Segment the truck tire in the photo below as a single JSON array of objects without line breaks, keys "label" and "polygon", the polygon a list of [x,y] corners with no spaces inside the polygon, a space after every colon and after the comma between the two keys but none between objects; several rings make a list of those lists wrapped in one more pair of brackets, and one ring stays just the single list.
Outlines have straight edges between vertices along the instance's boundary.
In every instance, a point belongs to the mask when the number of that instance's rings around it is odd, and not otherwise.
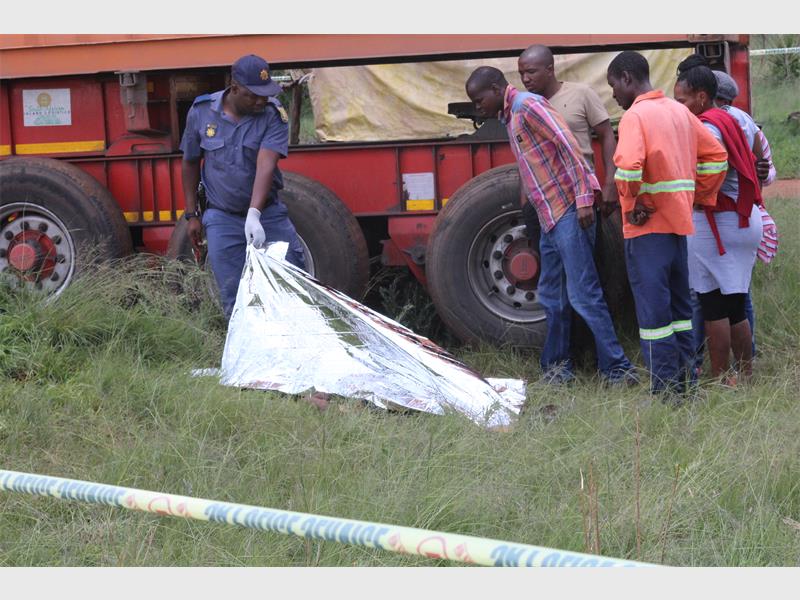
[{"label": "truck tire", "polygon": [[[196,265],[205,272],[205,292],[211,301],[221,312],[222,306],[217,285],[210,264],[207,259],[206,245],[202,246],[199,256],[195,256],[188,234],[188,221],[181,217],[176,223],[169,241],[165,256],[169,259],[185,263],[191,263]],[[179,294],[184,288],[177,283],[172,291]]]},{"label": "truck tire", "polygon": [[[369,274],[369,262],[366,242],[356,219],[343,203],[326,187],[306,177],[292,173],[284,173],[284,188],[279,195],[287,206],[290,218],[296,229],[305,253],[307,272],[324,283],[359,300],[367,285]],[[174,259],[196,261],[186,232],[188,223],[182,218],[176,225],[168,245],[167,256]]]},{"label": "truck tire", "polygon": [[627,271],[625,263],[621,216],[621,212],[618,210],[608,217],[600,216],[597,233],[596,256],[596,262],[598,273],[604,292],[607,304],[614,320],[624,320],[634,314],[633,305],[633,298],[627,275]]},{"label": "truck tire", "polygon": [[205,252],[199,258],[194,255],[192,245],[188,236],[188,222],[185,218],[181,217],[177,221],[170,237],[166,252],[166,257],[170,259],[185,262],[192,262],[197,264],[201,267],[205,267]]},{"label": "truck tire", "polygon": [[464,342],[474,344],[482,341],[497,344],[509,344],[516,347],[541,348],[546,331],[545,312],[537,302],[536,285],[538,278],[538,248],[532,248],[526,234],[519,201],[519,177],[516,165],[504,165],[490,170],[472,179],[456,191],[437,217],[426,251],[426,275],[430,294],[441,318],[451,331]]},{"label": "truck tire", "polygon": [[317,279],[357,300],[363,297],[369,278],[369,256],[366,241],[357,220],[352,213],[334,193],[323,185],[304,176],[293,173],[284,173],[284,187],[280,196],[287,206],[290,217],[304,246],[308,271]]},{"label": "truck tire", "polygon": [[132,252],[131,236],[121,210],[108,190],[90,175],[66,161],[37,157],[15,158],[0,161],[0,271],[15,277],[16,281],[55,295],[60,294],[78,274],[90,268],[93,262],[120,258]]},{"label": "truck tire", "polygon": [[[437,217],[427,250],[426,271],[430,294],[443,321],[463,342],[474,343],[482,341],[540,350],[546,334],[545,313],[537,302],[536,287],[538,280],[538,248],[533,248],[526,236],[519,206],[519,177],[516,165],[505,165],[488,171],[469,181],[458,190]],[[631,298],[625,267],[619,213],[600,221],[598,233],[597,256],[598,270],[613,317],[632,312]],[[574,322],[573,350],[577,353],[594,344],[587,326]],[[536,261],[536,275],[527,279],[520,279],[519,274],[531,271],[514,267],[514,257],[523,267]]]},{"label": "truck tire", "polygon": [[[604,217],[598,210],[597,215],[595,254],[595,263],[606,303],[615,326],[615,331],[619,337],[622,327],[628,328],[631,318],[635,314],[632,296],[628,282],[624,256],[624,249],[620,211],[617,211],[608,217]],[[593,334],[583,319],[577,313],[573,312],[571,331],[571,348],[574,365],[579,368],[591,368],[596,365],[597,357]]]}]

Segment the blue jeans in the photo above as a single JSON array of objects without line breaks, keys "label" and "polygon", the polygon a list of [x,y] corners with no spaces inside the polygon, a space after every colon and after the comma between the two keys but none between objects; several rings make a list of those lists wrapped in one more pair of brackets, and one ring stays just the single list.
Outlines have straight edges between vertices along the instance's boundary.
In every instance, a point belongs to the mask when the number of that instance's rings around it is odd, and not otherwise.
[{"label": "blue jeans", "polygon": [[[696,350],[694,365],[694,369],[702,369],[704,358],[705,341],[704,324],[701,308],[696,292],[692,289],[691,293],[693,314],[692,319],[694,335],[694,346]],[[745,311],[747,319],[750,323],[752,338],[752,354],[754,357],[756,353],[755,330],[755,319],[751,296],[751,292],[749,290],[745,298]]]},{"label": "blue jeans", "polygon": [[691,385],[694,381],[693,361],[695,354],[692,320],[693,314],[688,279],[687,248],[686,237],[673,234],[651,233],[625,240],[625,256],[629,279],[634,296],[637,320],[640,330],[640,341],[643,357],[651,373],[651,392],[659,392],[667,388],[683,393],[687,380]]},{"label": "blue jeans", "polygon": [[[226,318],[230,317],[234,306],[246,256],[246,248],[247,244],[244,232],[245,218],[210,207],[203,214],[202,221],[208,245],[208,256],[219,290],[221,302]],[[289,219],[286,206],[281,202],[276,200],[269,204],[261,213],[261,223],[264,228],[267,242],[283,241],[290,242],[285,261],[305,270],[305,262],[303,250],[293,225]]]},{"label": "blue jeans", "polygon": [[573,204],[549,232],[542,232],[540,242],[541,271],[538,283],[538,301],[545,311],[547,320],[547,332],[540,363],[544,373],[561,367],[571,376],[572,364],[569,345],[572,314],[573,309],[582,317],[594,336],[598,360],[598,368],[602,375],[611,380],[619,380],[626,371],[633,369],[617,338],[596,270],[593,250],[595,242],[597,220],[590,228],[582,229],[578,223],[576,206]]}]

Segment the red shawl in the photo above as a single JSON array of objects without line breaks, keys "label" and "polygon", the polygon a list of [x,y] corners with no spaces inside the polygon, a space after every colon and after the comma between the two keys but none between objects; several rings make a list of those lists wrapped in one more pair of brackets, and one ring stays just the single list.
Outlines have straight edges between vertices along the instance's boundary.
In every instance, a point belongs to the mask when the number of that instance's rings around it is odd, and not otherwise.
[{"label": "red shawl", "polygon": [[738,198],[734,203],[724,195],[718,195],[717,207],[705,207],[705,211],[719,248],[720,255],[725,254],[712,213],[723,211],[736,211],[739,215],[739,228],[749,227],[749,219],[754,202],[759,205],[763,203],[760,186],[755,167],[756,159],[748,143],[745,135],[735,118],[725,111],[718,108],[712,108],[697,116],[701,121],[711,123],[721,132],[722,138],[728,154],[728,167],[735,169],[738,175]]}]

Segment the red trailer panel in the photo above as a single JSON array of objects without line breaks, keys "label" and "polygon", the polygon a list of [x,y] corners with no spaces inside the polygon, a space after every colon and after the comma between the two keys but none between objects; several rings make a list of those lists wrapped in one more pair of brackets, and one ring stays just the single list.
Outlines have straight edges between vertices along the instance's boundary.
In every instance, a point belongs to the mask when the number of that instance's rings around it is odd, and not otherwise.
[{"label": "red trailer panel", "polygon": [[89,78],[52,78],[48,79],[32,79],[10,82],[11,130],[14,141],[13,153],[17,155],[48,155],[103,154],[106,148],[106,134],[104,120],[105,110],[100,83]]},{"label": "red trailer panel", "polygon": [[629,47],[688,47],[697,41],[725,40],[746,45],[748,36],[730,35],[708,36],[689,36],[684,34],[482,34],[353,35],[349,34],[177,35],[132,36],[128,35],[85,35],[65,36],[4,34],[0,38],[4,77],[12,78],[123,71],[180,70],[212,66],[227,66],[240,56],[252,52],[266,55],[273,66],[313,66],[372,63],[489,56],[513,56],[531,44],[546,44],[558,51],[580,52],[601,49],[611,50]]},{"label": "red trailer panel", "polygon": [[[748,37],[739,35],[403,35],[0,35],[0,159],[0,172],[0,268],[19,268],[22,279],[55,292],[64,288],[75,269],[81,269],[84,249],[109,242],[105,257],[121,256],[133,245],[140,250],[186,256],[180,157],[178,144],[186,112],[194,96],[222,88],[230,63],[241,55],[253,52],[265,55],[276,68],[513,56],[532,43],[548,44],[557,53],[646,48],[695,47],[729,70],[741,88],[735,105],[750,109]],[[462,291],[479,299],[476,310],[490,311],[474,321],[490,327],[484,338],[522,343],[543,324],[535,295],[538,260],[518,215],[518,183],[509,165],[515,160],[506,141],[468,136],[459,139],[361,144],[335,143],[293,147],[280,167],[286,174],[285,198],[305,245],[320,278],[336,285],[343,276],[346,289],[358,295],[368,276],[367,247],[387,265],[406,265],[424,284],[427,246],[439,211],[454,197],[458,203],[467,198],[487,219],[474,229],[475,239],[460,249],[469,265],[470,288]],[[603,162],[595,160],[599,177],[603,177]],[[489,179],[497,184],[488,192],[484,185]]]},{"label": "red trailer panel", "polygon": [[0,157],[7,156],[12,154],[12,140],[10,114],[9,99],[9,86],[4,82],[0,80]]}]

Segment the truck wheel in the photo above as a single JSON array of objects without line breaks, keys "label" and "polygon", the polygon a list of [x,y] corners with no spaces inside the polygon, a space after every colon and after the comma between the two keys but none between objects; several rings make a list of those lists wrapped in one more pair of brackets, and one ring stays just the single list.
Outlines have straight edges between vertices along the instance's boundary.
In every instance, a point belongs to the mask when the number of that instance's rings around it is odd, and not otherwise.
[{"label": "truck wheel", "polygon": [[505,165],[488,171],[469,181],[457,191],[437,217],[428,245],[426,256],[426,273],[430,294],[443,321],[464,342],[508,343],[514,346],[541,348],[546,331],[545,312],[538,303],[536,290],[539,272],[539,254],[526,236],[519,203],[519,175],[515,165]]},{"label": "truck wheel", "polygon": [[[188,223],[185,219],[181,218],[176,223],[170,238],[166,253],[166,258],[187,262],[193,262],[205,270],[211,271],[210,264],[207,260],[206,249],[204,245],[199,256],[195,255],[192,245],[188,236]],[[314,275],[314,263],[307,245],[301,237],[300,241],[306,255],[306,263],[309,274]]]},{"label": "truck wheel", "polygon": [[[595,250],[595,263],[606,302],[618,337],[624,329],[635,335],[636,325],[633,298],[628,281],[624,255],[624,248],[620,210],[607,217],[598,214],[597,239]],[[576,366],[589,368],[596,364],[596,348],[591,330],[577,313],[573,313],[571,336],[572,356]]]},{"label": "truck wheel", "polygon": [[132,252],[130,232],[120,209],[108,190],[92,177],[72,164],[54,159],[33,157],[29,158],[11,158],[0,162],[0,272],[12,276],[17,283],[57,295],[63,291],[77,274],[88,269],[94,261],[120,258]]},{"label": "truck wheel", "polygon": [[202,250],[199,255],[195,255],[191,242],[188,235],[188,221],[183,218],[179,218],[176,223],[170,238],[166,252],[166,258],[186,263],[192,263],[198,266],[206,272],[207,279],[205,289],[212,302],[221,309],[221,305],[218,288],[210,264],[207,259],[206,245],[202,245]]},{"label": "truck wheel", "polygon": [[369,275],[369,256],[366,242],[358,222],[351,212],[337,196],[322,184],[296,173],[284,173],[284,188],[281,193],[281,197],[287,206],[289,214],[304,247],[308,272],[320,281],[356,299],[361,298],[367,286]]},{"label": "truck wheel", "polygon": [[[368,282],[369,268],[367,245],[357,221],[346,207],[330,190],[318,183],[303,176],[291,173],[284,173],[284,188],[279,195],[286,205],[304,251],[307,271],[310,275],[354,298],[360,298]],[[197,262],[187,232],[187,221],[180,218],[171,236],[167,251],[168,258]],[[210,267],[202,256],[199,264],[210,271]]]},{"label": "truck wheel", "polygon": [[632,294],[628,280],[624,254],[621,214],[619,210],[608,217],[601,217],[598,226],[598,241],[596,249],[596,262],[599,276],[604,292],[606,301],[610,311],[615,320],[623,319],[634,314]]},{"label": "truck wheel", "polygon": [[193,262],[204,268],[206,262],[204,253],[199,257],[195,256],[191,242],[188,236],[188,221],[182,217],[177,220],[169,241],[166,252],[166,257],[173,260],[177,260],[185,262]]}]

